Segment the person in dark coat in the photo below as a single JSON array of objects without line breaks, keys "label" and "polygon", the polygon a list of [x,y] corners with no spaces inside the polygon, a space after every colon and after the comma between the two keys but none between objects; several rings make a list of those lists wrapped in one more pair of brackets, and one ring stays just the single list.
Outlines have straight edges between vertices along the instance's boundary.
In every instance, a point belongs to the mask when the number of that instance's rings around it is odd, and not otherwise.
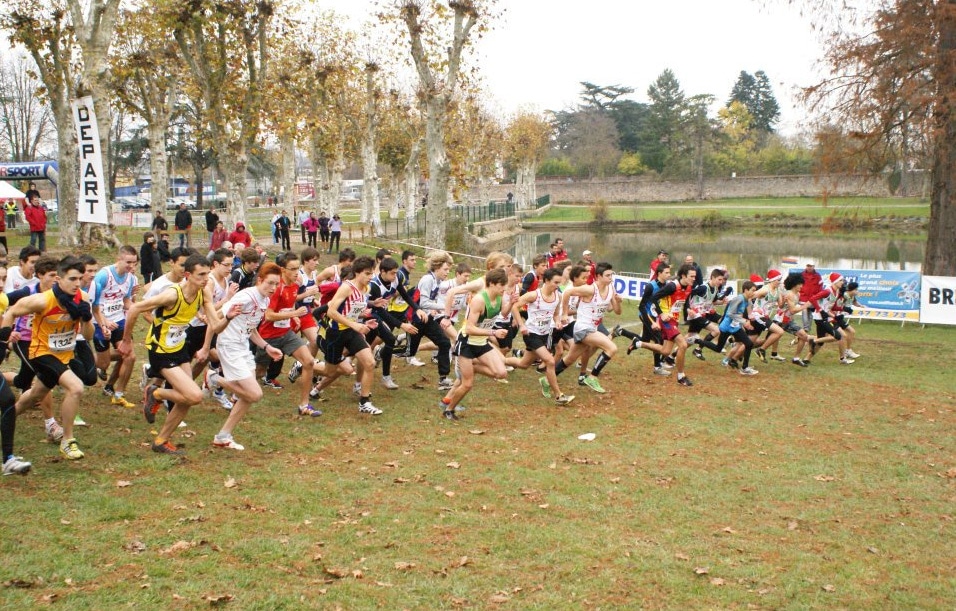
[{"label": "person in dark coat", "polygon": [[148,283],[162,275],[161,257],[158,247],[158,240],[153,232],[145,232],[140,251],[141,274],[142,274],[144,283]]},{"label": "person in dark coat", "polygon": [[191,227],[193,220],[191,215],[185,203],[180,203],[179,208],[174,219],[175,230],[183,232],[179,234],[180,248],[183,248],[189,245],[188,232]]}]

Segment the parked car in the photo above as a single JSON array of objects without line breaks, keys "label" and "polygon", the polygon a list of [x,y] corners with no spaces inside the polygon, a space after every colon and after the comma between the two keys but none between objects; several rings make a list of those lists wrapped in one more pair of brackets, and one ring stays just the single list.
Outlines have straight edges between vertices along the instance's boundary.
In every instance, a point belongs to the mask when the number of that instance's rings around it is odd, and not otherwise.
[{"label": "parked car", "polygon": [[58,212],[58,199],[49,199],[51,200],[46,200],[42,202],[45,209],[49,212]]}]

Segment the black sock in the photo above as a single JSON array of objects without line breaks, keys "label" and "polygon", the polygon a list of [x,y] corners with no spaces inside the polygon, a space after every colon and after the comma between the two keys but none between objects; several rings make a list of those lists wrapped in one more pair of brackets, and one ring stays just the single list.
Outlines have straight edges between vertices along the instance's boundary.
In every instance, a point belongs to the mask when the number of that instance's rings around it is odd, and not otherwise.
[{"label": "black sock", "polygon": [[556,375],[561,373],[568,367],[563,360],[564,359],[560,359],[556,362],[555,367],[555,371]]},{"label": "black sock", "polygon": [[361,396],[360,399],[360,405],[365,405],[365,404],[370,402],[370,396]]},{"label": "black sock", "polygon": [[595,376],[599,376],[604,366],[612,359],[606,355],[603,351],[598,357],[595,365],[591,373]]},{"label": "black sock", "polygon": [[639,339],[640,335],[622,328],[619,332],[620,335],[632,340]]}]

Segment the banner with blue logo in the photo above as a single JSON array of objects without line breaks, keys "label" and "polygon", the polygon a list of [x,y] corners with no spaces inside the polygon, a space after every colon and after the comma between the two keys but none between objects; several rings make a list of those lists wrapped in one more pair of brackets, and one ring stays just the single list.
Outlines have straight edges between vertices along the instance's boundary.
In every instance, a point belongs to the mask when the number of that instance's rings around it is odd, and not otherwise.
[{"label": "banner with blue logo", "polygon": [[[868,319],[919,321],[921,273],[916,271],[861,270],[843,269],[817,269],[827,286],[826,279],[831,272],[838,272],[846,279],[846,283],[857,282],[859,286],[856,297],[859,306],[854,306],[852,316]],[[795,270],[791,273],[801,273]]]}]

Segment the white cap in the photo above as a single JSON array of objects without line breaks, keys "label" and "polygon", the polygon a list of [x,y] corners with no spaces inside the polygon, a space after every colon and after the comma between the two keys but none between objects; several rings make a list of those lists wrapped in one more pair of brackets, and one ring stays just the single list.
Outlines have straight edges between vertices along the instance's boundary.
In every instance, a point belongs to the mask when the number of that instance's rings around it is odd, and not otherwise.
[{"label": "white cap", "polygon": [[588,250],[584,250],[582,254],[582,256],[587,256],[593,254],[592,251]]}]

